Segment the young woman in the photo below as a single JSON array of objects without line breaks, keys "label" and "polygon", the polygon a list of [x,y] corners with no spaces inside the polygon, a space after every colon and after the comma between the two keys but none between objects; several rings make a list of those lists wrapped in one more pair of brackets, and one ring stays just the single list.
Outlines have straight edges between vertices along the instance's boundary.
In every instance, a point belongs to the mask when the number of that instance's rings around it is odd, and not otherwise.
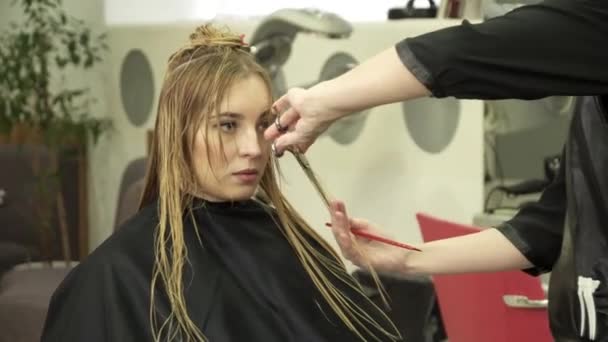
[{"label": "young woman", "polygon": [[[42,341],[265,341],[395,341],[401,338],[388,318],[366,298],[357,284],[347,273],[336,253],[300,217],[281,194],[276,177],[276,162],[262,133],[273,121],[270,79],[238,36],[203,25],[190,36],[190,43],[171,56],[160,96],[153,148],[145,188],[139,213],[99,247],[67,277],[52,299]],[[265,203],[256,199],[256,194],[263,194]]]}]

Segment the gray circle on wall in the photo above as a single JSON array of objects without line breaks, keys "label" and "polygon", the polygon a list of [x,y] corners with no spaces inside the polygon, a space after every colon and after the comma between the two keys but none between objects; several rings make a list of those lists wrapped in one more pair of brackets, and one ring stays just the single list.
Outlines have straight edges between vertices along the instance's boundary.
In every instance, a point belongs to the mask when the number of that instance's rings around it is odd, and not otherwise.
[{"label": "gray circle on wall", "polygon": [[127,54],[122,63],[120,75],[120,89],[122,104],[125,112],[130,122],[136,126],[141,126],[146,122],[152,110],[154,97],[154,87],[153,72],[150,64],[144,53],[138,49],[133,49]]},{"label": "gray circle on wall", "polygon": [[460,115],[460,101],[453,98],[438,99],[434,98],[422,98],[420,99],[406,101],[402,103],[402,109],[407,129],[410,135],[418,146],[423,150],[430,153],[438,153],[445,149],[451,142],[456,132],[458,126]]},{"label": "gray circle on wall", "polygon": [[[328,128],[328,135],[336,142],[342,145],[347,145],[352,143],[359,137],[362,132],[369,110],[365,110],[360,112],[354,113],[337,121]],[[321,70],[319,81],[326,81],[337,77],[347,72],[359,64],[355,57],[345,52],[337,52],[328,58]]]}]

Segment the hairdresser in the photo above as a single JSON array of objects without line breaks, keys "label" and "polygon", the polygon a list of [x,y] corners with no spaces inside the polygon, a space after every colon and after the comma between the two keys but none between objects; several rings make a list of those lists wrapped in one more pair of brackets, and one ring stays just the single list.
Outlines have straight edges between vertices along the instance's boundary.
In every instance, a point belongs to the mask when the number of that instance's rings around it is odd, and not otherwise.
[{"label": "hairdresser", "polygon": [[[497,227],[472,235],[423,244],[419,253],[364,240],[357,240],[371,259],[371,265],[380,272],[411,274],[432,274],[520,269],[533,275],[551,271],[549,306],[551,329],[556,341],[608,341],[608,123],[608,0],[548,0],[538,4],[521,7],[505,15],[475,25],[465,21],[460,25],[404,40],[371,58],[342,76],[307,89],[292,88],[274,104],[282,115],[265,133],[266,138],[273,140],[278,155],[290,146],[305,150],[335,121],[352,113],[379,105],[423,97],[474,99],[537,99],[555,95],[578,96],[569,136],[564,148],[562,166],[556,179],[543,193],[538,202],[523,209],[513,218]],[[344,256],[356,265],[363,267],[361,255],[353,247],[352,227],[381,233],[381,229],[366,221],[348,217],[344,203],[337,201],[332,204],[331,212],[334,234]]]}]

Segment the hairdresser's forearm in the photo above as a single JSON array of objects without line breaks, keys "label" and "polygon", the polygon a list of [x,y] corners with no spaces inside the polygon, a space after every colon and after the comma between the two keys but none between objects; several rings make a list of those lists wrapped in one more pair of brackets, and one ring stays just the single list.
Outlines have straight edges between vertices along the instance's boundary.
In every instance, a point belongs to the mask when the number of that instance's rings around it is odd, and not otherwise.
[{"label": "hairdresser's forearm", "polygon": [[514,245],[495,229],[488,229],[478,233],[444,240],[440,240],[427,243],[422,246],[423,252],[411,252],[407,254],[404,266],[404,273],[429,274],[463,273],[468,272],[487,272],[529,268],[533,265],[524,257]]},{"label": "hairdresser's forearm", "polygon": [[341,76],[329,81],[321,83],[312,88],[314,98],[340,113],[347,114],[376,106],[429,95],[429,91],[401,62],[394,47],[390,47]]}]

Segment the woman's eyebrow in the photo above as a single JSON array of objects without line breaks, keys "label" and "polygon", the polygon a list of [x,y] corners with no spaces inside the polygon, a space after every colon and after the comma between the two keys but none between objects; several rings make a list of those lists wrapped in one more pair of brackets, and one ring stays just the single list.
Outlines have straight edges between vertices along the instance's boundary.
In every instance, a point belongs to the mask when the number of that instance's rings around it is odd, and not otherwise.
[{"label": "woman's eyebrow", "polygon": [[[223,112],[218,114],[211,117],[213,119],[218,119],[228,117],[228,118],[237,119],[242,119],[246,116],[242,114],[234,112]],[[260,113],[258,117],[258,120],[267,118],[268,117],[273,115],[270,110],[271,109],[269,109]]]},{"label": "woman's eyebrow", "polygon": [[243,114],[232,112],[223,112],[216,115],[214,115],[213,118],[218,118],[227,117],[237,119],[241,119],[245,116]]}]

